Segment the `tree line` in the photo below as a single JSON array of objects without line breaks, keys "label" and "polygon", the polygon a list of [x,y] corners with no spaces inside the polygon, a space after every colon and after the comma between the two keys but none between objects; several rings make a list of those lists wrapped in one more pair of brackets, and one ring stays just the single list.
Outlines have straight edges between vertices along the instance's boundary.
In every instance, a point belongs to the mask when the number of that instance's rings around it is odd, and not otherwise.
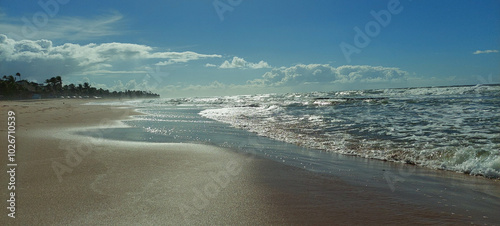
[{"label": "tree line", "polygon": [[105,89],[92,87],[88,82],[81,84],[73,84],[63,85],[61,76],[52,77],[48,79],[42,84],[25,80],[21,80],[21,74],[16,72],[15,77],[12,75],[6,76],[5,74],[0,80],[0,99],[19,99],[42,98],[112,98],[158,98],[160,95],[147,91],[134,90],[118,91],[110,91]]}]

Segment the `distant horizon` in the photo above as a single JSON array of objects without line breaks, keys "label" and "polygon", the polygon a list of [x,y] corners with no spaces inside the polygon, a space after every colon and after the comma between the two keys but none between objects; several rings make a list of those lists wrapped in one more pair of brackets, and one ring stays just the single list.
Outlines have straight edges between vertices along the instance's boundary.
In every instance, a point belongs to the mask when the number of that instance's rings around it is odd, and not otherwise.
[{"label": "distant horizon", "polygon": [[322,1],[312,3],[304,0],[280,1],[236,1],[212,0],[192,2],[167,1],[159,3],[147,3],[128,1],[88,1],[84,3],[75,1],[49,0],[30,3],[11,1],[0,3],[0,73],[8,75],[19,72],[28,80],[42,83],[44,77],[62,76],[64,84],[89,82],[94,87],[118,91],[129,89],[151,91],[164,97],[241,95],[263,93],[296,93],[394,88],[494,84],[500,84],[500,1],[488,0],[479,3],[465,0],[423,1],[398,0],[368,1]]},{"label": "distant horizon", "polygon": [[[437,88],[456,87],[460,87],[483,86],[500,86],[500,83],[487,83],[485,84],[464,84],[460,85],[460,84],[449,85],[427,86],[419,86],[401,87],[379,88],[375,88],[353,89],[329,90],[318,91],[298,92],[273,92],[261,93],[243,94],[225,95],[221,95],[195,96],[197,95],[191,96],[160,96],[161,99],[170,99],[175,98],[192,97],[199,98],[210,97],[227,96],[250,95],[256,95],[275,94],[298,93],[326,92],[331,92],[354,91],[374,90],[385,89],[407,89],[430,88]],[[132,91],[138,91],[153,92],[150,90],[143,90],[133,89]],[[62,82],[63,86],[72,85],[76,85],[71,83],[66,83]],[[24,79],[20,80],[16,80],[16,82],[24,81],[31,82],[31,81]],[[108,90],[112,91],[123,92],[128,90]],[[43,86],[46,82],[37,83]],[[77,83],[81,85],[89,82],[85,82],[81,83]],[[92,86],[91,83],[88,84]]]}]

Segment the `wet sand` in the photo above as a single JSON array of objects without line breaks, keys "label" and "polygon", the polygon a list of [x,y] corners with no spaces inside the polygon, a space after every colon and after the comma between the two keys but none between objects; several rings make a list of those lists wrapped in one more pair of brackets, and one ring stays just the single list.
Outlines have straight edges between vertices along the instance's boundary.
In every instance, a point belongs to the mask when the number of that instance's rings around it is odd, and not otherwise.
[{"label": "wet sand", "polygon": [[[3,225],[30,225],[43,224],[68,225],[123,224],[160,225],[252,224],[279,225],[286,224],[311,225],[366,224],[374,225],[401,224],[470,224],[475,219],[442,213],[433,207],[402,203],[388,193],[381,193],[359,186],[353,186],[331,175],[324,175],[277,163],[273,161],[207,145],[128,142],[116,141],[72,135],[70,131],[85,127],[110,128],[122,126],[117,120],[124,120],[137,113],[133,109],[116,106],[81,105],[86,100],[37,100],[33,101],[1,101],[0,125],[7,125],[7,111],[12,110],[16,112],[16,161],[18,165],[16,171],[16,219],[8,218],[6,209],[0,218]],[[7,185],[9,178],[7,172],[0,175],[3,199],[9,199]],[[0,139],[2,165],[7,169],[7,139]],[[1,126],[0,131],[1,137],[6,137],[8,126]],[[3,201],[4,209],[9,203]]]}]

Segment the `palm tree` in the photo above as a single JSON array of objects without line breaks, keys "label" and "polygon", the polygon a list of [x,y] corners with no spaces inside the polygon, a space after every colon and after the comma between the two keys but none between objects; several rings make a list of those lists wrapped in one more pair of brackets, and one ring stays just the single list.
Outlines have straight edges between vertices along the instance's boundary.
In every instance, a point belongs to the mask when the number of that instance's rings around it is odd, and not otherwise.
[{"label": "palm tree", "polygon": [[76,92],[76,87],[72,82],[69,86],[69,90],[71,95],[77,95],[75,94]]},{"label": "palm tree", "polygon": [[14,84],[16,80],[15,80],[14,76],[10,75],[7,77],[7,80],[9,83]]},{"label": "palm tree", "polygon": [[47,84],[46,87],[48,91],[49,89],[49,91],[53,89],[53,88],[52,84],[51,79],[46,79],[45,82]]},{"label": "palm tree", "polygon": [[54,79],[57,90],[60,92],[62,91],[62,80],[61,76],[56,76],[55,79]]},{"label": "palm tree", "polygon": [[6,78],[7,85],[6,83],[7,93],[8,94],[14,94],[16,93],[18,88],[15,80],[14,76],[10,75]]},{"label": "palm tree", "polygon": [[47,88],[52,91],[52,94],[54,94],[58,91],[60,91],[59,84],[60,86],[60,84],[57,78],[55,77],[51,77],[53,78],[47,79],[46,78],[45,83],[47,83]]},{"label": "palm tree", "polygon": [[17,75],[20,79],[21,82],[21,75],[18,71],[16,74],[16,77]]},{"label": "palm tree", "polygon": [[84,90],[84,94],[87,95],[89,94],[90,88],[90,84],[88,82],[84,82],[83,86]]},{"label": "palm tree", "polygon": [[77,88],[79,96],[80,95],[81,95],[83,89],[83,85],[82,84],[78,84]]}]

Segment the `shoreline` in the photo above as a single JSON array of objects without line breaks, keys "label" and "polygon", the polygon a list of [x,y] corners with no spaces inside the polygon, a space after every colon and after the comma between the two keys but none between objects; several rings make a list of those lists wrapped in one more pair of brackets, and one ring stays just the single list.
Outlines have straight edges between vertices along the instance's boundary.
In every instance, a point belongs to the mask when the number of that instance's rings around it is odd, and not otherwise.
[{"label": "shoreline", "polygon": [[[8,110],[15,110],[17,117],[18,166],[17,179],[18,183],[17,219],[0,218],[11,224],[49,223],[54,224],[94,224],[101,223],[184,224],[188,223],[239,224],[355,224],[368,223],[372,224],[433,223],[481,223],[485,219],[476,219],[443,213],[432,207],[404,203],[387,193],[381,193],[359,186],[353,186],[334,176],[316,173],[279,163],[259,157],[254,157],[222,148],[198,144],[153,143],[118,141],[72,135],[64,136],[66,130],[85,127],[108,128],[121,125],[116,120],[124,120],[137,113],[133,109],[102,105],[80,105],[88,101],[53,100],[43,101],[13,102],[0,101],[2,118],[0,122],[6,124]],[[8,176],[5,172],[0,178],[1,183],[7,185]],[[4,126],[0,133],[6,133],[8,127]],[[6,147],[6,140],[2,139],[0,145]],[[7,192],[5,187],[2,193],[6,198]],[[64,172],[59,178],[57,172]],[[59,171],[54,171],[54,163]]]}]

